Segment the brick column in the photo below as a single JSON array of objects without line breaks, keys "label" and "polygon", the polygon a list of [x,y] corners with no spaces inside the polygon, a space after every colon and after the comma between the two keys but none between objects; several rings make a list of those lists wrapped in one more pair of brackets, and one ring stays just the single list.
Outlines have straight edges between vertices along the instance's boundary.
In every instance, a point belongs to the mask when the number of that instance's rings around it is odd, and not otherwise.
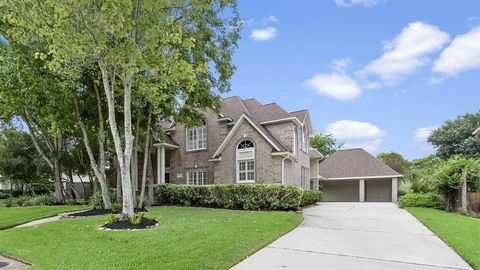
[{"label": "brick column", "polygon": [[365,181],[364,179],[360,179],[359,182],[359,202],[365,202]]},{"label": "brick column", "polygon": [[396,178],[392,178],[392,195],[391,193],[392,198],[393,199],[391,199],[393,203],[397,203],[398,189],[397,191],[398,187],[398,179]]}]

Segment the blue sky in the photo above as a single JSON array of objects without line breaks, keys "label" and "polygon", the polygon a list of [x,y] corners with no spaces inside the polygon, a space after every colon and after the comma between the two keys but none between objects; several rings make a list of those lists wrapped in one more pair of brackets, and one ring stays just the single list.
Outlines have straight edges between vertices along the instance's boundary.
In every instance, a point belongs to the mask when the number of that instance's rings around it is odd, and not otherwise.
[{"label": "blue sky", "polygon": [[309,109],[316,132],[329,132],[346,143],[346,147],[363,147],[375,154],[381,151],[397,151],[409,159],[417,158],[433,153],[433,149],[427,144],[425,139],[431,129],[440,125],[446,120],[467,112],[477,112],[480,108],[480,0],[445,1],[431,0],[413,1],[385,0],[259,1],[239,0],[239,7],[244,23],[239,49],[233,57],[237,70],[232,80],[232,90],[224,96],[238,95],[244,98],[256,97],[262,103],[276,102],[288,110]]}]

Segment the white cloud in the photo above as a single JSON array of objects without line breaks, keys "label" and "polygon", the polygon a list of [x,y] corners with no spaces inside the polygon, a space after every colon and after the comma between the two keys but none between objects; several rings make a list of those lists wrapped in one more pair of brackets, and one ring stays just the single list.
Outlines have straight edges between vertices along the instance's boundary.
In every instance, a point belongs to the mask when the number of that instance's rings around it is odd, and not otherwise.
[{"label": "white cloud", "polygon": [[330,134],[338,140],[345,143],[344,148],[356,148],[360,147],[370,152],[373,152],[377,150],[383,141],[383,137],[388,133],[382,130],[376,126],[368,122],[364,122],[347,120],[341,120],[330,123],[325,130],[325,133]]},{"label": "white cloud", "polygon": [[343,101],[349,100],[353,100],[361,94],[362,90],[355,80],[354,80],[349,76],[345,74],[335,72],[333,73],[318,73],[310,79],[305,82],[307,86],[315,90],[319,94]]},{"label": "white cloud", "polygon": [[382,2],[382,0],[335,0],[336,5],[339,6],[343,7],[347,7],[349,8],[354,6],[359,5],[366,7],[372,7]]},{"label": "white cloud", "polygon": [[278,20],[275,16],[271,15],[267,17],[262,19],[262,23],[266,24],[267,23],[271,23],[278,22]]},{"label": "white cloud", "polygon": [[337,59],[333,60],[331,65],[332,69],[333,69],[339,72],[345,72],[348,67],[351,63],[351,60],[347,58],[343,58],[341,59]]},{"label": "white cloud", "polygon": [[428,127],[423,127],[418,129],[414,131],[414,137],[415,141],[420,142],[426,142],[432,131],[438,127],[436,126],[430,126]]},{"label": "white cloud", "polygon": [[439,58],[434,63],[433,71],[445,74],[450,76],[454,76],[464,71],[471,69],[480,68],[480,26],[478,26],[465,34],[457,36],[447,48],[441,53]]},{"label": "white cloud", "polygon": [[427,55],[436,51],[440,50],[449,39],[449,35],[435,26],[419,22],[413,22],[403,29],[401,33],[397,35],[395,39],[391,41],[383,41],[384,53],[380,58],[369,63],[360,73],[364,78],[372,74],[381,78],[384,84],[391,85],[396,83],[400,80],[416,71],[420,67],[430,62]]},{"label": "white cloud", "polygon": [[251,34],[250,37],[251,38],[254,40],[260,41],[264,41],[269,40],[273,38],[277,35],[277,29],[273,27],[266,27],[268,28],[260,29],[254,29]]}]

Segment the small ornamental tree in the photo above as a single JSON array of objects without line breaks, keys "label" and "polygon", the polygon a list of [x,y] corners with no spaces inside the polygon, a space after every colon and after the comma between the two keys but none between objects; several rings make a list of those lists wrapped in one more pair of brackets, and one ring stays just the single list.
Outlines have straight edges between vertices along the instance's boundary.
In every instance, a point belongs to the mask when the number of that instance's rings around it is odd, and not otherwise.
[{"label": "small ornamental tree", "polygon": [[478,161],[464,158],[462,157],[455,157],[446,161],[440,165],[434,179],[434,186],[445,196],[446,202],[446,211],[450,211],[452,208],[452,202],[457,191],[461,189],[465,177],[466,178],[468,190],[474,192],[479,190],[480,186],[480,167]]}]

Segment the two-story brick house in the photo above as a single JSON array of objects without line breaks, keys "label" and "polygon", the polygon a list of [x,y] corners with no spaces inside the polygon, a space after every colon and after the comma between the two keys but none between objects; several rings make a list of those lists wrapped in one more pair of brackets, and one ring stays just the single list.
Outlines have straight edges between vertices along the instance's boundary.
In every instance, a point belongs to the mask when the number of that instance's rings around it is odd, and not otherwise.
[{"label": "two-story brick house", "polygon": [[[295,185],[308,189],[318,187],[317,174],[315,169],[321,154],[309,147],[309,137],[313,132],[310,117],[308,110],[288,112],[275,103],[261,104],[255,99],[244,100],[237,96],[223,99],[223,105],[220,115],[208,110],[205,114],[205,120],[202,125],[189,128],[177,123],[169,123],[166,129],[166,137],[153,145],[156,147],[156,155],[152,158],[154,162],[156,183],[194,184],[196,185],[228,183],[279,183]],[[310,169],[312,163],[313,178],[310,177]]]}]

